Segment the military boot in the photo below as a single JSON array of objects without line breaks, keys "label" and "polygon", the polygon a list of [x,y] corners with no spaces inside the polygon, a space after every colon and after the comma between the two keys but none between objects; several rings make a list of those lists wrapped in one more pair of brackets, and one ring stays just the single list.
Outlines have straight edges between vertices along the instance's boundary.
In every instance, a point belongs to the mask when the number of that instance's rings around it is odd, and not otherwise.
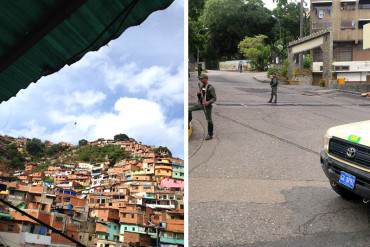
[{"label": "military boot", "polygon": [[211,140],[213,137],[213,123],[208,123],[208,136],[204,139],[207,140]]}]

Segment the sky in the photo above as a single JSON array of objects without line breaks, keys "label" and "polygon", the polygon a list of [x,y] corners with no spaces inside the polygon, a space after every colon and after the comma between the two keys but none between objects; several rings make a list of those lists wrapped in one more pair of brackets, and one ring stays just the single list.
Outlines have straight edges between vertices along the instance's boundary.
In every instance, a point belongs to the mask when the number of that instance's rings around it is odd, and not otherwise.
[{"label": "sky", "polygon": [[271,10],[272,10],[276,7],[276,3],[273,2],[273,0],[263,0],[264,4],[265,2],[265,7],[266,7]]},{"label": "sky", "polygon": [[[271,10],[272,10],[276,7],[276,3],[273,2],[273,0],[263,0],[263,3],[264,1],[266,7]],[[306,0],[305,1],[306,5],[304,6],[309,7],[309,5],[310,1]],[[301,2],[298,0],[289,0],[289,2]]]},{"label": "sky", "polygon": [[55,142],[65,141],[75,144],[81,139],[94,140],[100,138],[113,138],[114,134],[123,133],[145,144],[160,146],[167,146],[175,156],[183,158],[184,125],[183,121],[184,79],[183,62],[184,47],[183,0],[176,0],[169,8],[152,13],[141,25],[129,28],[117,39],[95,52],[89,52],[78,62],[70,66],[66,66],[58,72],[43,78],[18,93],[16,97],[0,104],[0,133],[16,137],[22,136],[30,138],[34,137]]}]

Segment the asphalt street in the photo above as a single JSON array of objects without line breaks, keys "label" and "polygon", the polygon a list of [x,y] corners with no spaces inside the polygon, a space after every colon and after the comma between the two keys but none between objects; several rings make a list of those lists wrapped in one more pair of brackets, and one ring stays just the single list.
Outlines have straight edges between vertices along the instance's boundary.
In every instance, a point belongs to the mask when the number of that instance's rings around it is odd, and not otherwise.
[{"label": "asphalt street", "polygon": [[[370,214],[367,206],[361,202],[345,201],[332,191],[320,165],[319,154],[323,146],[323,136],[328,128],[337,125],[370,119],[370,99],[362,98],[356,95],[311,86],[295,85],[281,85],[278,90],[278,105],[267,104],[270,94],[269,84],[256,81],[251,73],[209,71],[209,81],[215,87],[217,95],[217,103],[214,108],[215,139],[208,141],[203,141],[206,131],[206,123],[203,112],[199,111],[193,114],[193,135],[189,141],[189,230],[190,246],[370,246]],[[192,74],[189,84],[189,103],[196,103],[197,79]]]}]

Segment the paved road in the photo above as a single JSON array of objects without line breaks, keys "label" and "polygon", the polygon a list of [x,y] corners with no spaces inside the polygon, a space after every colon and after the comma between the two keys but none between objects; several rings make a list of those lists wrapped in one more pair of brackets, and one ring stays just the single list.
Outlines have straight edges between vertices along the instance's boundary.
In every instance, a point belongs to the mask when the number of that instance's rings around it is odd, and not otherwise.
[{"label": "paved road", "polygon": [[[295,86],[283,85],[279,88],[278,103],[275,107],[266,103],[269,97],[269,85],[253,80],[253,74],[229,72],[209,71],[210,83],[215,86],[218,98],[218,102],[214,109],[215,137],[212,141],[203,141],[206,123],[201,111],[194,113],[194,132],[189,144],[189,167],[190,185],[189,204],[190,246],[345,246],[370,246],[370,236],[369,215],[367,207],[360,202],[352,202],[344,201],[331,190],[329,184],[320,167],[319,154],[322,148],[322,138],[329,127],[370,118],[370,100],[352,95],[310,86]],[[189,83],[190,102],[196,102],[195,93],[197,86],[193,75]]]}]

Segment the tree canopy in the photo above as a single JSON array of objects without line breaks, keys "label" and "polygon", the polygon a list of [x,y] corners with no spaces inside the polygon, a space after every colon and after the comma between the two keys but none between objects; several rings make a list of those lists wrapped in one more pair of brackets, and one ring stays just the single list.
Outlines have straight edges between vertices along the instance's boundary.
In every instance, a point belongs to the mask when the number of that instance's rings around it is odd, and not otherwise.
[{"label": "tree canopy", "polygon": [[100,162],[109,161],[111,165],[113,165],[117,162],[119,161],[130,157],[128,152],[127,152],[119,146],[115,145],[108,145],[106,146],[101,147],[95,146],[84,146],[78,149],[77,154],[79,159],[86,162]]},{"label": "tree canopy", "polygon": [[82,140],[79,140],[78,144],[80,147],[84,146],[88,144],[88,141],[84,139],[80,139]]},{"label": "tree canopy", "polygon": [[258,36],[250,37],[246,37],[240,42],[238,46],[240,51],[245,57],[249,59],[253,68],[261,71],[266,69],[269,62],[271,48],[265,42],[268,37],[264,35],[256,35]]},{"label": "tree canopy", "polygon": [[25,160],[23,156],[18,150],[17,145],[14,143],[10,143],[6,145],[4,152],[4,154],[2,155],[6,162],[7,163],[11,166],[17,169],[23,169]]},{"label": "tree canopy", "polygon": [[[262,35],[266,36],[265,43],[271,46],[271,52],[284,58],[287,54],[287,43],[299,37],[299,24],[300,2],[289,2],[286,0],[277,0],[277,6],[272,11],[266,8],[262,0],[190,0],[189,5],[189,57],[195,57],[198,49],[200,50],[201,60],[207,60],[208,65],[210,61],[219,60],[239,59],[245,56],[238,50],[238,44],[246,37],[253,37],[258,35]],[[306,16],[306,34],[308,31],[308,21]]]},{"label": "tree canopy", "polygon": [[43,155],[45,151],[45,145],[40,139],[34,138],[30,140],[27,140],[26,145],[26,149],[29,154],[33,156],[39,157]]},{"label": "tree canopy", "polygon": [[172,153],[167,147],[159,146],[158,148],[154,149],[154,152],[159,155],[167,156],[172,157]]},{"label": "tree canopy", "polygon": [[118,134],[114,136],[114,140],[117,141],[125,141],[129,140],[129,138],[126,134],[120,133],[122,134]]}]

